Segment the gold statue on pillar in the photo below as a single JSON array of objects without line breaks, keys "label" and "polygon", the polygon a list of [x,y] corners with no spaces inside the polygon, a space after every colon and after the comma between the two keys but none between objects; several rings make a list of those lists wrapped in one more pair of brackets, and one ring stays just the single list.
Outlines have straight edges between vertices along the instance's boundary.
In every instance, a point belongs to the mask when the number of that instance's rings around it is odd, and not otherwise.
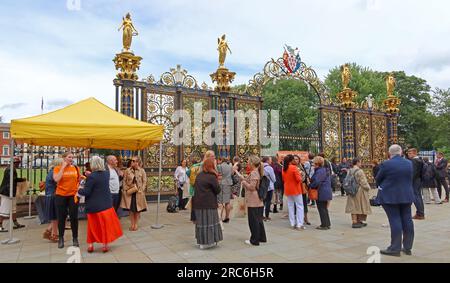
[{"label": "gold statue on pillar", "polygon": [[396,81],[393,75],[393,73],[390,73],[386,78],[386,84],[388,97],[392,97],[393,95],[394,89],[396,85]]},{"label": "gold statue on pillar", "polygon": [[219,68],[223,68],[226,57],[227,51],[230,51],[230,54],[232,54],[231,50],[228,45],[225,39],[226,35],[225,34],[220,38],[218,38],[218,46],[217,50],[219,51]]},{"label": "gold statue on pillar", "polygon": [[132,36],[136,36],[139,34],[138,33],[134,26],[132,22],[130,13],[127,13],[125,17],[123,17],[123,21],[121,25],[118,30],[119,32],[122,28],[123,30],[123,52],[130,52],[130,49],[132,41]]},{"label": "gold statue on pillar", "polygon": [[341,76],[343,87],[344,90],[349,88],[348,86],[351,78],[351,74],[349,65],[348,64],[344,64],[346,65],[341,66]]}]

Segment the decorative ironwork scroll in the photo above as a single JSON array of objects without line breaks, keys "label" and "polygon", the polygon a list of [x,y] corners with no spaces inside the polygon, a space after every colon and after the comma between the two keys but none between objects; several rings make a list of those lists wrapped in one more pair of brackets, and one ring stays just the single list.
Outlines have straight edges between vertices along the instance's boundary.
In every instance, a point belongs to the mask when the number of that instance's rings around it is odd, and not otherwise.
[{"label": "decorative ironwork scroll", "polygon": [[341,119],[341,115],[340,111],[323,109],[322,112],[322,136],[323,152],[327,158],[336,157],[341,159],[342,140]]},{"label": "decorative ironwork scroll", "polygon": [[[153,124],[164,125],[163,154],[162,153],[163,158],[162,163],[166,166],[172,167],[177,165],[178,160],[176,155],[177,149],[175,145],[173,145],[172,134],[174,126],[171,119],[174,109],[174,96],[167,94],[147,93],[147,121]],[[159,167],[159,145],[154,145],[149,147],[145,158],[145,167]]]},{"label": "decorative ironwork scroll", "polygon": [[279,58],[276,60],[273,59],[265,64],[263,71],[254,75],[247,86],[245,92],[253,96],[261,96],[264,87],[270,80],[293,79],[301,80],[311,85],[317,93],[320,99],[320,103],[323,105],[334,105],[335,101],[329,93],[325,86],[318,77],[314,69],[308,66],[303,62],[299,63],[302,65],[294,73],[290,73],[284,66],[283,58]]},{"label": "decorative ironwork scroll", "polygon": [[[191,128],[191,145],[184,145],[182,155],[184,159],[191,161],[194,159],[201,160],[205,152],[210,148],[202,141],[202,145],[195,145],[194,141],[195,139],[194,134],[199,130],[203,133],[206,126],[202,119],[203,115],[206,111],[210,109],[209,100],[208,98],[202,98],[190,96],[183,96],[183,109],[187,111],[191,118],[192,127]],[[201,103],[202,109],[201,115],[197,115],[200,121],[195,121],[196,117],[194,114],[194,103]],[[200,125],[198,124],[202,125],[200,129],[195,129],[196,125]]]},{"label": "decorative ironwork scroll", "polygon": [[379,162],[383,161],[388,157],[387,152],[388,145],[387,136],[387,122],[385,116],[377,115],[372,115],[372,131],[373,153],[373,159]]},{"label": "decorative ironwork scroll", "polygon": [[362,163],[370,163],[372,158],[371,149],[371,137],[370,132],[371,134],[370,123],[370,117],[368,113],[355,113],[355,126],[356,140],[355,138],[356,146],[356,156],[361,159]]},{"label": "decorative ironwork scroll", "polygon": [[200,89],[200,88],[197,83],[197,80],[192,76],[187,74],[188,72],[184,69],[181,68],[181,65],[177,65],[176,69],[171,67],[170,72],[166,72],[162,74],[159,83],[163,85],[170,86],[174,86],[178,85],[183,87],[195,89]]},{"label": "decorative ironwork scroll", "polygon": [[[173,176],[172,174],[167,176],[162,176],[161,181],[161,193],[166,193],[166,194],[174,191],[175,185],[175,181]],[[147,189],[146,193],[151,194],[157,194],[158,192],[158,182],[159,176],[156,176],[151,175],[147,176]]]},{"label": "decorative ironwork scroll", "polygon": [[[250,145],[250,136],[255,134],[258,138],[258,131],[257,127],[253,129],[250,124],[246,122],[245,129],[245,145],[237,144],[237,150],[236,154],[245,162],[247,161],[249,155],[258,155],[259,157],[260,152],[260,148],[258,144],[256,145]],[[259,110],[259,104],[250,102],[238,101],[236,105],[237,105],[237,110],[241,110],[245,112],[250,110],[254,110],[258,116]]]}]

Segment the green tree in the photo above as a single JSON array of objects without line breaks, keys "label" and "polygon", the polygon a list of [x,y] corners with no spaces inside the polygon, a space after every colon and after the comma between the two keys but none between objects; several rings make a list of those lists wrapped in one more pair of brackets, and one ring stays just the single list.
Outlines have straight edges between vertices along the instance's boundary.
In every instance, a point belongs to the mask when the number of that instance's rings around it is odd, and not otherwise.
[{"label": "green tree", "polygon": [[[263,105],[263,109],[268,110],[279,110],[280,120],[279,130],[281,135],[305,136],[317,135],[318,131],[318,111],[319,99],[315,91],[304,82],[296,80],[280,80],[275,83],[269,82],[263,89],[262,96],[264,100]],[[292,148],[308,150],[313,150],[309,142],[299,142],[280,140],[281,149],[288,149]]]},{"label": "green tree", "polygon": [[[380,106],[386,95],[386,89],[383,74],[372,70],[369,68],[358,65],[355,62],[350,64],[350,69],[352,76],[349,85],[350,88],[358,93],[356,101],[359,105],[370,93]],[[330,70],[324,82],[332,95],[335,96],[343,89],[342,83],[340,66],[337,66]]]},{"label": "green tree", "polygon": [[434,122],[430,128],[434,131],[435,138],[433,142],[433,146],[440,151],[444,152],[446,156],[450,156],[450,88],[446,90],[438,88],[432,91],[432,102],[431,109],[434,116]]},{"label": "green tree", "polygon": [[236,85],[231,87],[231,92],[238,93],[245,91],[246,87],[246,85],[244,84],[239,84],[241,85]]},{"label": "green tree", "polygon": [[433,120],[433,115],[427,110],[431,104],[430,87],[424,79],[413,76],[407,76],[404,71],[394,72],[397,83],[395,91],[396,95],[401,99],[399,118],[399,136],[404,137],[407,145],[423,149],[432,149],[433,140],[435,139],[435,132],[430,126],[430,124]]}]

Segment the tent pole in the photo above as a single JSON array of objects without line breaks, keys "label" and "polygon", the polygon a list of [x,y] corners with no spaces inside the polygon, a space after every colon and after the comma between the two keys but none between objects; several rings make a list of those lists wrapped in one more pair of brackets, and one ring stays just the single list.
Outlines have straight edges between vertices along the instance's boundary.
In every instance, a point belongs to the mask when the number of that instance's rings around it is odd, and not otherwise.
[{"label": "tent pole", "polygon": [[155,224],[151,226],[153,229],[160,229],[164,226],[161,224],[159,224],[159,212],[160,202],[161,184],[162,166],[162,140],[161,139],[160,144],[159,165],[159,170],[158,189],[158,196],[157,207],[156,222]]},{"label": "tent pole", "polygon": [[[30,182],[29,180],[30,187],[28,188],[29,198],[29,215],[24,217],[24,219],[32,219],[36,217],[32,216],[31,215],[31,208],[32,198],[31,193],[32,195],[32,189],[34,189],[34,185],[33,183],[35,172],[33,172],[34,151],[34,147],[32,144],[31,146],[31,157],[30,166],[29,168],[30,172],[29,177],[30,175]],[[41,161],[42,163],[42,160]]]},{"label": "tent pole", "polygon": [[18,239],[14,239],[13,236],[13,185],[14,187],[13,173],[15,169],[14,166],[14,141],[11,136],[10,149],[10,192],[9,201],[11,201],[10,215],[9,224],[9,239],[2,241],[2,244],[14,244],[20,242],[20,240]]}]

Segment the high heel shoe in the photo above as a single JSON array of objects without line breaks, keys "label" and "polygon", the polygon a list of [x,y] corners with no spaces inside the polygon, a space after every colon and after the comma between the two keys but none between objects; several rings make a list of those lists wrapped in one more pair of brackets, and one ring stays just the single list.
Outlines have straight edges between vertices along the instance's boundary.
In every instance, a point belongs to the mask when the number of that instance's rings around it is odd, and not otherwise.
[{"label": "high heel shoe", "polygon": [[58,248],[60,249],[64,248],[64,238],[61,236],[60,235],[58,242]]},{"label": "high heel shoe", "polygon": [[102,248],[103,253],[105,253],[109,251],[109,247],[105,246]]},{"label": "high heel shoe", "polygon": [[92,245],[93,246],[89,246],[87,251],[89,252],[87,253],[92,253],[94,250],[94,246]]}]

